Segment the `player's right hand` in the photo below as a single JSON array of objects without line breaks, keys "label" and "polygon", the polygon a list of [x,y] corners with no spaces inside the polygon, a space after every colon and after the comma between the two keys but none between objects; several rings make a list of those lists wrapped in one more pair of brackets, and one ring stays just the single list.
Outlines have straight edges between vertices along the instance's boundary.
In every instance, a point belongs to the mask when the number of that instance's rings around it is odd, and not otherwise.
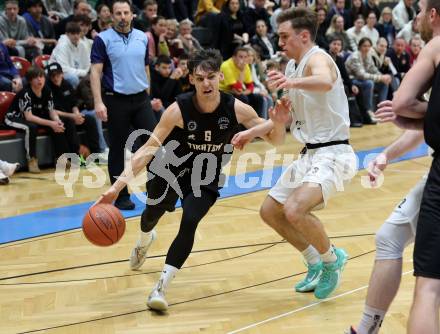
[{"label": "player's right hand", "polygon": [[100,102],[95,105],[95,109],[97,117],[101,120],[105,122],[107,121],[107,109],[104,103]]},{"label": "player's right hand", "polygon": [[374,115],[377,120],[382,123],[388,122],[392,122],[396,120],[396,115],[393,110],[392,107],[392,101],[388,100],[386,100],[378,104],[379,110],[378,108]]},{"label": "player's right hand", "polygon": [[102,194],[98,200],[93,204],[93,206],[97,204],[113,204],[113,202],[117,199],[118,195],[118,192],[111,187],[106,192]]},{"label": "player's right hand", "polygon": [[381,153],[375,157],[375,159],[370,162],[367,169],[370,181],[370,185],[374,188],[377,184],[378,179],[382,173],[386,168],[388,163],[386,154],[385,153]]},{"label": "player's right hand", "polygon": [[249,130],[242,131],[234,135],[234,136],[231,141],[232,145],[234,145],[234,147],[240,150],[242,150],[244,147],[246,145],[255,138],[252,133],[251,129],[247,129]]}]

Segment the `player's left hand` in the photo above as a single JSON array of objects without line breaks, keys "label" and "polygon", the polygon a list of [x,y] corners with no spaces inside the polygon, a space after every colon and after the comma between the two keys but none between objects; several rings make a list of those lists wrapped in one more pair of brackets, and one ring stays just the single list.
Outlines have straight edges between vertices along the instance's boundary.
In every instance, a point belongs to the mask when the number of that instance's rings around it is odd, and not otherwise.
[{"label": "player's left hand", "polygon": [[234,135],[234,136],[231,141],[235,148],[242,150],[244,147],[246,145],[255,138],[252,133],[251,129],[247,129],[249,130],[242,131]]},{"label": "player's left hand", "polygon": [[100,198],[92,205],[103,204],[112,204],[117,198],[119,193],[111,187],[104,193],[100,196]]},{"label": "player's left hand", "polygon": [[291,116],[290,113],[291,107],[291,103],[290,99],[286,96],[283,96],[282,98],[276,101],[275,106],[275,107],[269,109],[269,116],[272,121],[276,123],[281,123],[285,124],[289,122]]}]

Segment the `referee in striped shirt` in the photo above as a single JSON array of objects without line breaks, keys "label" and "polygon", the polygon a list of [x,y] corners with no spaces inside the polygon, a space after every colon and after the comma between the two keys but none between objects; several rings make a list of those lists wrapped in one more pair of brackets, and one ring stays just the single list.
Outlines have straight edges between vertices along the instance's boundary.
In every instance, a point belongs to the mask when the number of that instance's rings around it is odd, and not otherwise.
[{"label": "referee in striped shirt", "polygon": [[[124,149],[131,130],[142,129],[153,131],[157,122],[151,107],[151,103],[148,94],[150,78],[148,64],[148,41],[146,36],[142,31],[132,28],[133,14],[129,0],[115,0],[112,7],[113,28],[101,32],[94,40],[91,55],[91,83],[96,113],[100,119],[107,122],[109,138],[109,152],[108,167],[111,183],[115,182],[117,176],[121,174],[124,168]],[[115,206],[122,210],[132,210],[135,206],[131,200],[126,186],[115,202]],[[148,137],[144,136],[141,141],[146,142]]]}]

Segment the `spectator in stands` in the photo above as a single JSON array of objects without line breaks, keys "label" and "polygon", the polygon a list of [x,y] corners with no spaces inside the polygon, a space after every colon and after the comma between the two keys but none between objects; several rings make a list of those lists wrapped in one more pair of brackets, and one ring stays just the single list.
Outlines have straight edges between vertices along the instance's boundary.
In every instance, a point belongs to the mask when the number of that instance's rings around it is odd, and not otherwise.
[{"label": "spectator in stands", "polygon": [[395,77],[399,80],[399,85],[402,80],[405,74],[409,71],[410,67],[410,61],[409,56],[406,51],[406,43],[404,39],[400,38],[396,38],[392,48],[388,50],[387,55],[391,60],[396,71]]},{"label": "spectator in stands", "polygon": [[364,33],[365,37],[368,37],[374,45],[376,44],[379,38],[379,34],[375,27],[377,22],[377,18],[375,13],[374,12],[370,12],[367,17],[366,21],[366,25],[362,28],[362,32]]},{"label": "spectator in stands", "polygon": [[92,22],[92,28],[89,35],[86,37],[93,39],[102,31],[109,29],[112,25],[112,22],[110,9],[107,5],[103,4],[102,4],[97,7],[97,15],[98,15],[97,19]]},{"label": "spectator in stands", "polygon": [[349,38],[350,44],[350,49],[353,50],[357,50],[357,47],[361,38],[365,37],[365,36],[362,30],[363,27],[365,22],[363,17],[364,16],[360,15],[354,20],[354,26],[350,28],[346,32]]},{"label": "spectator in stands", "polygon": [[0,14],[0,39],[7,47],[10,55],[25,57],[30,59],[39,54],[39,50],[37,47],[37,39],[29,35],[26,21],[22,16],[18,15],[19,9],[18,2],[15,0],[6,0],[5,5],[5,12]]},{"label": "spectator in stands", "polygon": [[411,21],[406,24],[403,28],[397,35],[396,37],[399,38],[403,38],[407,44],[413,37],[414,37],[419,34],[419,30],[417,24],[417,17]]},{"label": "spectator in stands", "polygon": [[70,15],[73,11],[72,2],[71,0],[43,0],[43,4],[47,12],[47,14],[52,23],[55,24],[59,23],[60,20],[65,18]]},{"label": "spectator in stands", "polygon": [[416,62],[418,55],[419,55],[423,45],[423,42],[420,36],[414,36],[410,41],[409,45],[406,50],[410,58],[410,66],[412,67],[415,62]]},{"label": "spectator in stands", "polygon": [[38,128],[42,128],[46,130],[53,139],[56,159],[64,153],[78,153],[79,149],[79,142],[75,128],[74,122],[69,119],[61,119],[53,107],[53,100],[51,91],[45,84],[45,78],[43,69],[36,67],[31,67],[26,74],[26,78],[29,85],[20,91],[15,97],[6,115],[5,122],[8,126],[25,132],[25,136],[24,140],[29,172],[34,173],[40,173],[36,151],[36,141]]},{"label": "spectator in stands", "polygon": [[330,10],[328,14],[327,19],[328,22],[332,22],[332,20],[335,15],[343,17],[344,27],[342,28],[346,29],[350,28],[352,26],[351,13],[350,11],[345,9],[345,0],[335,0],[335,4]]},{"label": "spectator in stands", "polygon": [[[324,9],[328,14],[329,7],[328,2],[325,0],[315,0],[310,6],[310,7],[312,10],[317,12],[321,9]],[[293,5],[295,4],[293,3],[292,3]]]},{"label": "spectator in stands", "polygon": [[372,12],[374,12],[376,16],[376,18],[380,17],[380,13],[381,13],[377,5],[376,0],[366,0],[364,4],[364,6],[365,10],[363,15],[365,19],[367,18],[369,13]]},{"label": "spectator in stands", "polygon": [[220,83],[220,90],[232,94],[241,101],[252,106],[260,117],[264,117],[264,102],[262,96],[254,94],[254,84],[252,80],[252,76],[250,67],[248,63],[248,51],[246,47],[237,47],[232,57],[222,63],[221,68],[224,78]]},{"label": "spectator in stands", "polygon": [[100,161],[104,162],[108,161],[108,157],[109,149],[103,133],[102,122],[97,116],[96,114],[90,80],[90,76],[89,74],[82,78],[77,88],[76,92],[77,104],[80,111],[85,117],[92,116],[95,120],[99,138],[99,152],[101,153],[99,156]]},{"label": "spectator in stands", "polygon": [[380,37],[376,45],[372,50],[371,54],[375,65],[378,70],[383,74],[387,74],[392,77],[392,81],[390,85],[389,93],[388,95],[391,100],[392,97],[392,93],[390,97],[390,92],[393,92],[397,90],[400,82],[395,76],[397,72],[390,58],[386,55],[388,50],[388,43],[386,39],[382,37]]},{"label": "spectator in stands", "polygon": [[222,55],[223,59],[229,59],[237,47],[248,43],[249,39],[249,36],[245,29],[245,25],[242,12],[240,8],[240,4],[239,0],[227,0],[222,9],[220,16],[220,27],[218,35],[218,48]]},{"label": "spectator in stands", "polygon": [[61,37],[50,58],[50,63],[56,62],[60,64],[63,70],[65,80],[69,82],[75,89],[78,85],[80,79],[87,75],[90,69],[90,52],[87,45],[85,43],[81,43],[81,28],[79,24],[75,22],[68,22],[66,29],[66,33],[65,37]]},{"label": "spectator in stands", "polygon": [[99,138],[96,120],[92,115],[85,115],[80,112],[78,105],[78,101],[75,95],[75,91],[71,85],[65,80],[64,80],[62,67],[57,63],[51,63],[46,68],[47,78],[49,79],[48,85],[52,93],[54,105],[54,108],[59,116],[64,119],[69,119],[73,121],[77,128],[85,131],[86,139],[86,145],[89,149],[91,153],[100,154],[99,142]]},{"label": "spectator in stands", "polygon": [[185,53],[178,57],[178,60],[177,67],[182,71],[182,75],[179,79],[180,84],[182,93],[189,92],[187,91],[191,91],[194,89],[189,80],[189,71],[188,67],[189,55]]},{"label": "spectator in stands", "polygon": [[[83,15],[76,15],[78,16],[74,16],[73,20],[70,22],[75,22],[79,24],[81,30],[80,35],[80,40],[85,46],[87,50],[87,54],[90,55],[93,42],[93,39],[88,38],[87,36],[89,36],[92,28],[92,22],[89,16]],[[60,41],[62,38],[66,38],[66,36],[62,37],[60,37]]]},{"label": "spectator in stands", "polygon": [[68,16],[60,21],[59,24],[56,25],[55,30],[57,40],[61,35],[66,33],[67,23],[71,22],[76,15],[83,15],[90,16],[91,12],[91,8],[87,1],[88,0],[74,0],[73,5],[73,14]]},{"label": "spectator in stands", "polygon": [[260,55],[262,60],[267,60],[275,57],[277,53],[277,48],[274,40],[272,35],[268,35],[268,30],[265,21],[259,19],[256,24],[256,34],[251,40],[251,44],[253,47],[256,46],[261,50]]},{"label": "spectator in stands", "polygon": [[196,24],[200,24],[206,16],[207,17],[213,17],[209,15],[218,15],[225,1],[226,0],[198,0],[196,13],[195,16],[195,22]]},{"label": "spectator in stands", "polygon": [[[165,37],[169,51],[169,56],[174,59],[178,59],[176,58],[181,54],[185,52],[182,40],[178,38],[179,23],[178,23],[176,19],[170,19],[166,20],[167,27],[167,31]],[[188,18],[183,21],[187,20],[190,22]]]},{"label": "spectator in stands", "polygon": [[29,34],[34,37],[39,41],[38,45],[43,46],[42,53],[45,54],[50,54],[57,43],[57,41],[55,38],[55,34],[53,25],[49,18],[43,14],[43,5],[42,0],[28,0],[27,5],[27,12],[22,15],[26,19]]},{"label": "spectator in stands", "polygon": [[393,44],[396,36],[396,30],[393,23],[392,18],[392,12],[391,8],[387,7],[385,7],[382,11],[379,21],[379,22],[376,26],[376,28],[378,32],[380,37],[382,37],[386,39],[389,45]]},{"label": "spectator in stands", "polygon": [[365,8],[364,4],[362,0],[351,0],[351,6],[350,13],[351,21],[354,25],[355,20],[360,16],[362,16],[364,19],[365,20],[364,16]]},{"label": "spectator in stands", "polygon": [[326,32],[326,36],[327,40],[331,40],[335,37],[337,37],[343,41],[343,51],[348,52],[353,51],[355,51],[351,49],[351,45],[350,40],[345,30],[344,29],[344,19],[341,15],[336,15],[332,18],[330,26]]},{"label": "spectator in stands", "polygon": [[[251,69],[252,79],[254,85],[254,89],[253,93],[260,95],[263,99],[264,103],[262,108],[263,112],[263,118],[268,118],[268,110],[272,107],[274,102],[266,87],[263,82],[265,81],[264,66],[261,60],[260,48],[256,45],[255,49],[252,47],[248,47],[248,63]],[[258,28],[258,22],[257,25]]]},{"label": "spectator in stands", "polygon": [[160,55],[164,55],[169,56],[170,52],[166,39],[167,29],[167,23],[165,18],[161,16],[156,16],[152,21],[152,27],[151,31],[147,31],[146,33],[148,40],[148,46],[149,56],[150,62],[154,63],[155,59]]},{"label": "spectator in stands", "polygon": [[0,91],[4,91],[17,92],[21,90],[23,86],[22,81],[17,69],[15,67],[10,58],[7,47],[2,43],[0,41]]},{"label": "spectator in stands", "polygon": [[394,7],[392,11],[393,21],[394,25],[397,30],[401,30],[408,22],[412,20],[416,17],[416,13],[413,7],[412,8],[413,2],[413,0],[400,0],[398,4]]},{"label": "spectator in stands", "polygon": [[[348,74],[345,67],[344,59],[341,55],[342,49],[342,41],[339,37],[335,36],[330,42],[329,47],[329,53],[335,62],[338,68],[341,75],[347,96],[355,96],[359,97],[359,88],[353,83]],[[351,127],[362,127],[363,123],[368,124],[372,124],[371,118],[365,113],[365,109],[362,106],[362,101],[357,98],[355,102],[356,104],[356,108],[349,108],[350,113],[350,117]],[[360,110],[364,111],[365,116],[360,114]]]},{"label": "spectator in stands", "polygon": [[[182,70],[178,67],[173,70],[173,64],[171,58],[167,56],[162,55],[157,58],[154,69],[151,73],[151,79],[154,84],[152,85],[151,90],[151,94],[153,98],[160,99],[164,108],[166,108],[174,102],[175,102],[175,97],[182,92],[179,80],[183,74]],[[156,116],[161,114],[156,112]]]},{"label": "spectator in stands", "polygon": [[145,32],[151,30],[152,20],[157,16],[158,10],[158,6],[156,1],[154,0],[146,0],[143,5],[143,9],[140,15],[135,19],[133,23],[135,28]]},{"label": "spectator in stands", "polygon": [[253,0],[253,7],[247,7],[244,11],[243,16],[244,28],[250,37],[254,36],[256,32],[256,22],[259,20],[263,20],[268,28],[271,29],[270,22],[270,16],[268,12],[265,7],[266,0]]},{"label": "spectator in stands", "polygon": [[190,20],[186,19],[186,20],[181,21],[179,25],[179,35],[176,37],[182,41],[184,52],[187,54],[191,54],[191,53],[199,50],[203,48],[202,47],[197,39],[191,34],[192,30],[192,23]]},{"label": "spectator in stands", "polygon": [[328,46],[328,42],[326,38],[326,34],[328,27],[326,19],[327,15],[325,8],[321,8],[317,10],[317,18],[318,24],[317,35],[315,41],[316,44],[321,48],[328,50],[329,44]]},{"label": "spectator in stands", "polygon": [[0,185],[5,185],[9,184],[9,177],[12,176],[20,165],[19,163],[9,163],[5,161],[1,160],[0,161]]},{"label": "spectator in stands", "polygon": [[290,8],[292,5],[293,0],[280,0],[279,7],[275,10],[270,18],[270,23],[272,28],[272,32],[276,33],[278,28],[277,22],[276,21],[278,16],[281,12],[286,10]]},{"label": "spectator in stands", "polygon": [[177,19],[178,22],[184,19],[189,18],[192,22],[193,20],[192,14],[195,13],[196,9],[193,5],[193,0],[161,0],[159,3],[159,13],[167,18],[173,19]]},{"label": "spectator in stands", "polygon": [[369,38],[365,37],[359,42],[358,51],[352,53],[345,63],[348,73],[352,79],[353,83],[358,86],[361,92],[364,105],[369,115],[374,117],[373,110],[373,94],[374,90],[378,91],[379,97],[378,103],[387,99],[389,85],[393,78],[387,74],[383,74],[378,70],[373,61],[370,51],[372,46],[372,42]]}]

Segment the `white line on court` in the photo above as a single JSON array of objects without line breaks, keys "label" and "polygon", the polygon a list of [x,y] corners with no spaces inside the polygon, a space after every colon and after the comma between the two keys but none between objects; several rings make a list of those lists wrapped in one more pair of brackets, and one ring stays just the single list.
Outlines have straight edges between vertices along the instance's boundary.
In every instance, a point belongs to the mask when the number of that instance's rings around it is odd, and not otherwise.
[{"label": "white line on court", "polygon": [[[227,334],[233,334],[245,331],[245,330],[250,329],[269,322],[275,320],[288,316],[292,314],[297,313],[325,302],[339,298],[359,291],[367,288],[369,286],[367,285],[360,287],[346,292],[326,299],[319,301],[297,309],[284,313],[278,315],[264,320],[259,322],[248,325],[230,332]],[[404,276],[413,272],[413,270],[409,271],[405,272],[401,275]]]}]

